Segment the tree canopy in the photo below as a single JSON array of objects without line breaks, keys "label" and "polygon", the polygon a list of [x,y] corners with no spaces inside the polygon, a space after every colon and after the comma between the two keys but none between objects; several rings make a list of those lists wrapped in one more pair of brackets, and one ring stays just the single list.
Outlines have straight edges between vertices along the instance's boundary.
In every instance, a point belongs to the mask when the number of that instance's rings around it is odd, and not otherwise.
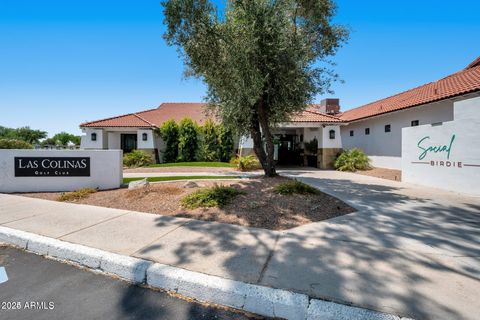
[{"label": "tree canopy", "polygon": [[81,140],[80,136],[78,136],[62,131],[62,132],[55,134],[52,138],[52,140],[56,142],[56,144],[58,144],[64,146],[68,144],[70,142],[76,145],[80,145]]},{"label": "tree canopy", "polygon": [[28,144],[55,145],[60,145],[65,146],[70,142],[76,145],[80,145],[81,138],[79,136],[65,132],[61,132],[56,134],[51,138],[47,138],[47,132],[41,130],[33,129],[27,126],[18,128],[11,128],[0,126],[0,139],[10,139],[27,142]]},{"label": "tree canopy", "polygon": [[224,9],[220,10],[209,0],[166,0],[161,3],[164,7],[166,30],[164,37],[169,45],[176,45],[186,67],[185,75],[201,78],[208,86],[207,98],[212,108],[227,126],[237,129],[239,134],[250,135],[254,142],[254,150],[268,176],[276,175],[273,157],[274,149],[271,129],[280,123],[288,120],[292,114],[304,110],[316,95],[328,92],[332,81],[337,77],[328,63],[328,57],[334,54],[349,35],[345,27],[331,23],[336,9],[334,2],[330,0],[248,0],[228,1]]},{"label": "tree canopy", "polygon": [[39,143],[39,141],[47,137],[47,132],[39,130],[32,129],[27,126],[14,129],[15,128],[9,128],[0,126],[0,138],[11,139],[19,140],[24,141],[30,144],[34,144]]}]

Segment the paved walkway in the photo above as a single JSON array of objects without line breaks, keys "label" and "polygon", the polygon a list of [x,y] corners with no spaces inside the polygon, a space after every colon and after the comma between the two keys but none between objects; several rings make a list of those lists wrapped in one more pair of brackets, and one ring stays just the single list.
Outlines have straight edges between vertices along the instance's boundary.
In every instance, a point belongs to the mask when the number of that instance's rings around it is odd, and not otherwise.
[{"label": "paved walkway", "polygon": [[290,171],[283,173],[296,177],[348,202],[359,210],[352,214],[279,232],[112,209],[64,203],[0,194],[0,225],[36,233],[117,253],[139,257],[196,271],[232,279],[306,293],[313,297],[326,299],[420,319],[476,319],[480,310],[480,199],[360,175],[326,171]]}]

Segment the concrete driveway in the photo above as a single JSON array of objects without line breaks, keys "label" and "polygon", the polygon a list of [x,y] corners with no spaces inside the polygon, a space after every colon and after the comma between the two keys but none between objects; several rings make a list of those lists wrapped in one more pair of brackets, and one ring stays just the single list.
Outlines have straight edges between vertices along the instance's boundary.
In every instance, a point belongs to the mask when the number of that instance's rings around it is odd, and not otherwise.
[{"label": "concrete driveway", "polygon": [[412,185],[353,174],[329,171],[309,170],[298,171],[288,170],[281,173],[293,176],[341,199],[358,208],[357,212],[325,221],[310,224],[281,232],[112,209],[64,203],[0,194],[0,224],[6,227],[22,230],[125,255],[129,255],[221,277],[304,293],[310,296],[418,319],[478,319],[480,306],[480,199]]},{"label": "concrete driveway", "polygon": [[[480,198],[457,194],[354,174],[331,171],[290,171],[283,171],[283,174],[295,177],[343,200],[357,208],[358,212],[326,221],[303,226],[287,231],[277,244],[280,250],[276,250],[262,279],[263,284],[291,288],[316,297],[353,304],[420,319],[477,319],[480,309]],[[293,269],[303,271],[294,273],[287,271]]]}]

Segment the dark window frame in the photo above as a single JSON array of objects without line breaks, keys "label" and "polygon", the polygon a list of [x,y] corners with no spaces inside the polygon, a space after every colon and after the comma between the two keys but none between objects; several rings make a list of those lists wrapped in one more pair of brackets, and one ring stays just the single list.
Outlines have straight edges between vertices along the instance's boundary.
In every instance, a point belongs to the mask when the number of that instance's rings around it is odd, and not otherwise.
[{"label": "dark window frame", "polygon": [[365,128],[365,135],[370,135],[370,128]]},{"label": "dark window frame", "polygon": [[391,131],[391,124],[386,124],[388,125],[385,125],[384,129],[386,133],[390,133]]},{"label": "dark window frame", "polygon": [[329,129],[329,139],[335,139],[335,134],[336,134],[335,130],[331,129],[330,131]]},{"label": "dark window frame", "polygon": [[142,133],[142,141],[147,141],[148,139],[148,134],[146,133]]},{"label": "dark window frame", "polygon": [[91,141],[97,141],[97,133],[91,133]]},{"label": "dark window frame", "polygon": [[411,122],[411,126],[414,127],[415,126],[419,126],[419,120],[412,120]]},{"label": "dark window frame", "polygon": [[354,135],[354,130],[350,130],[350,137],[353,137]]}]

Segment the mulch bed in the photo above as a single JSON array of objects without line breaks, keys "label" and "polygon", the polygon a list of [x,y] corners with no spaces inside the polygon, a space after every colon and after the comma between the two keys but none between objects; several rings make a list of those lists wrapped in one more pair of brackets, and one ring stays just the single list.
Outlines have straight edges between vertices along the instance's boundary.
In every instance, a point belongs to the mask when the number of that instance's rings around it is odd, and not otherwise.
[{"label": "mulch bed", "polygon": [[[85,204],[165,215],[211,221],[276,230],[282,230],[351,213],[354,209],[338,199],[323,193],[303,195],[280,195],[273,192],[273,186],[281,182],[288,181],[288,178],[278,177],[274,178],[259,178],[216,182],[210,181],[196,181],[197,187],[191,188],[185,187],[186,181],[152,184],[146,188],[130,190],[126,189],[120,189],[105,191],[100,191],[74,203]],[[223,208],[201,208],[190,210],[184,209],[180,203],[181,198],[199,188],[212,186],[216,184],[229,185],[244,192]],[[61,193],[25,193],[20,195],[51,200],[57,200]]]},{"label": "mulch bed", "polygon": [[380,178],[396,181],[401,181],[401,170],[388,169],[384,168],[377,168],[373,167],[372,169],[366,170],[365,171],[359,170],[354,173],[356,173],[362,175],[370,176]]}]

